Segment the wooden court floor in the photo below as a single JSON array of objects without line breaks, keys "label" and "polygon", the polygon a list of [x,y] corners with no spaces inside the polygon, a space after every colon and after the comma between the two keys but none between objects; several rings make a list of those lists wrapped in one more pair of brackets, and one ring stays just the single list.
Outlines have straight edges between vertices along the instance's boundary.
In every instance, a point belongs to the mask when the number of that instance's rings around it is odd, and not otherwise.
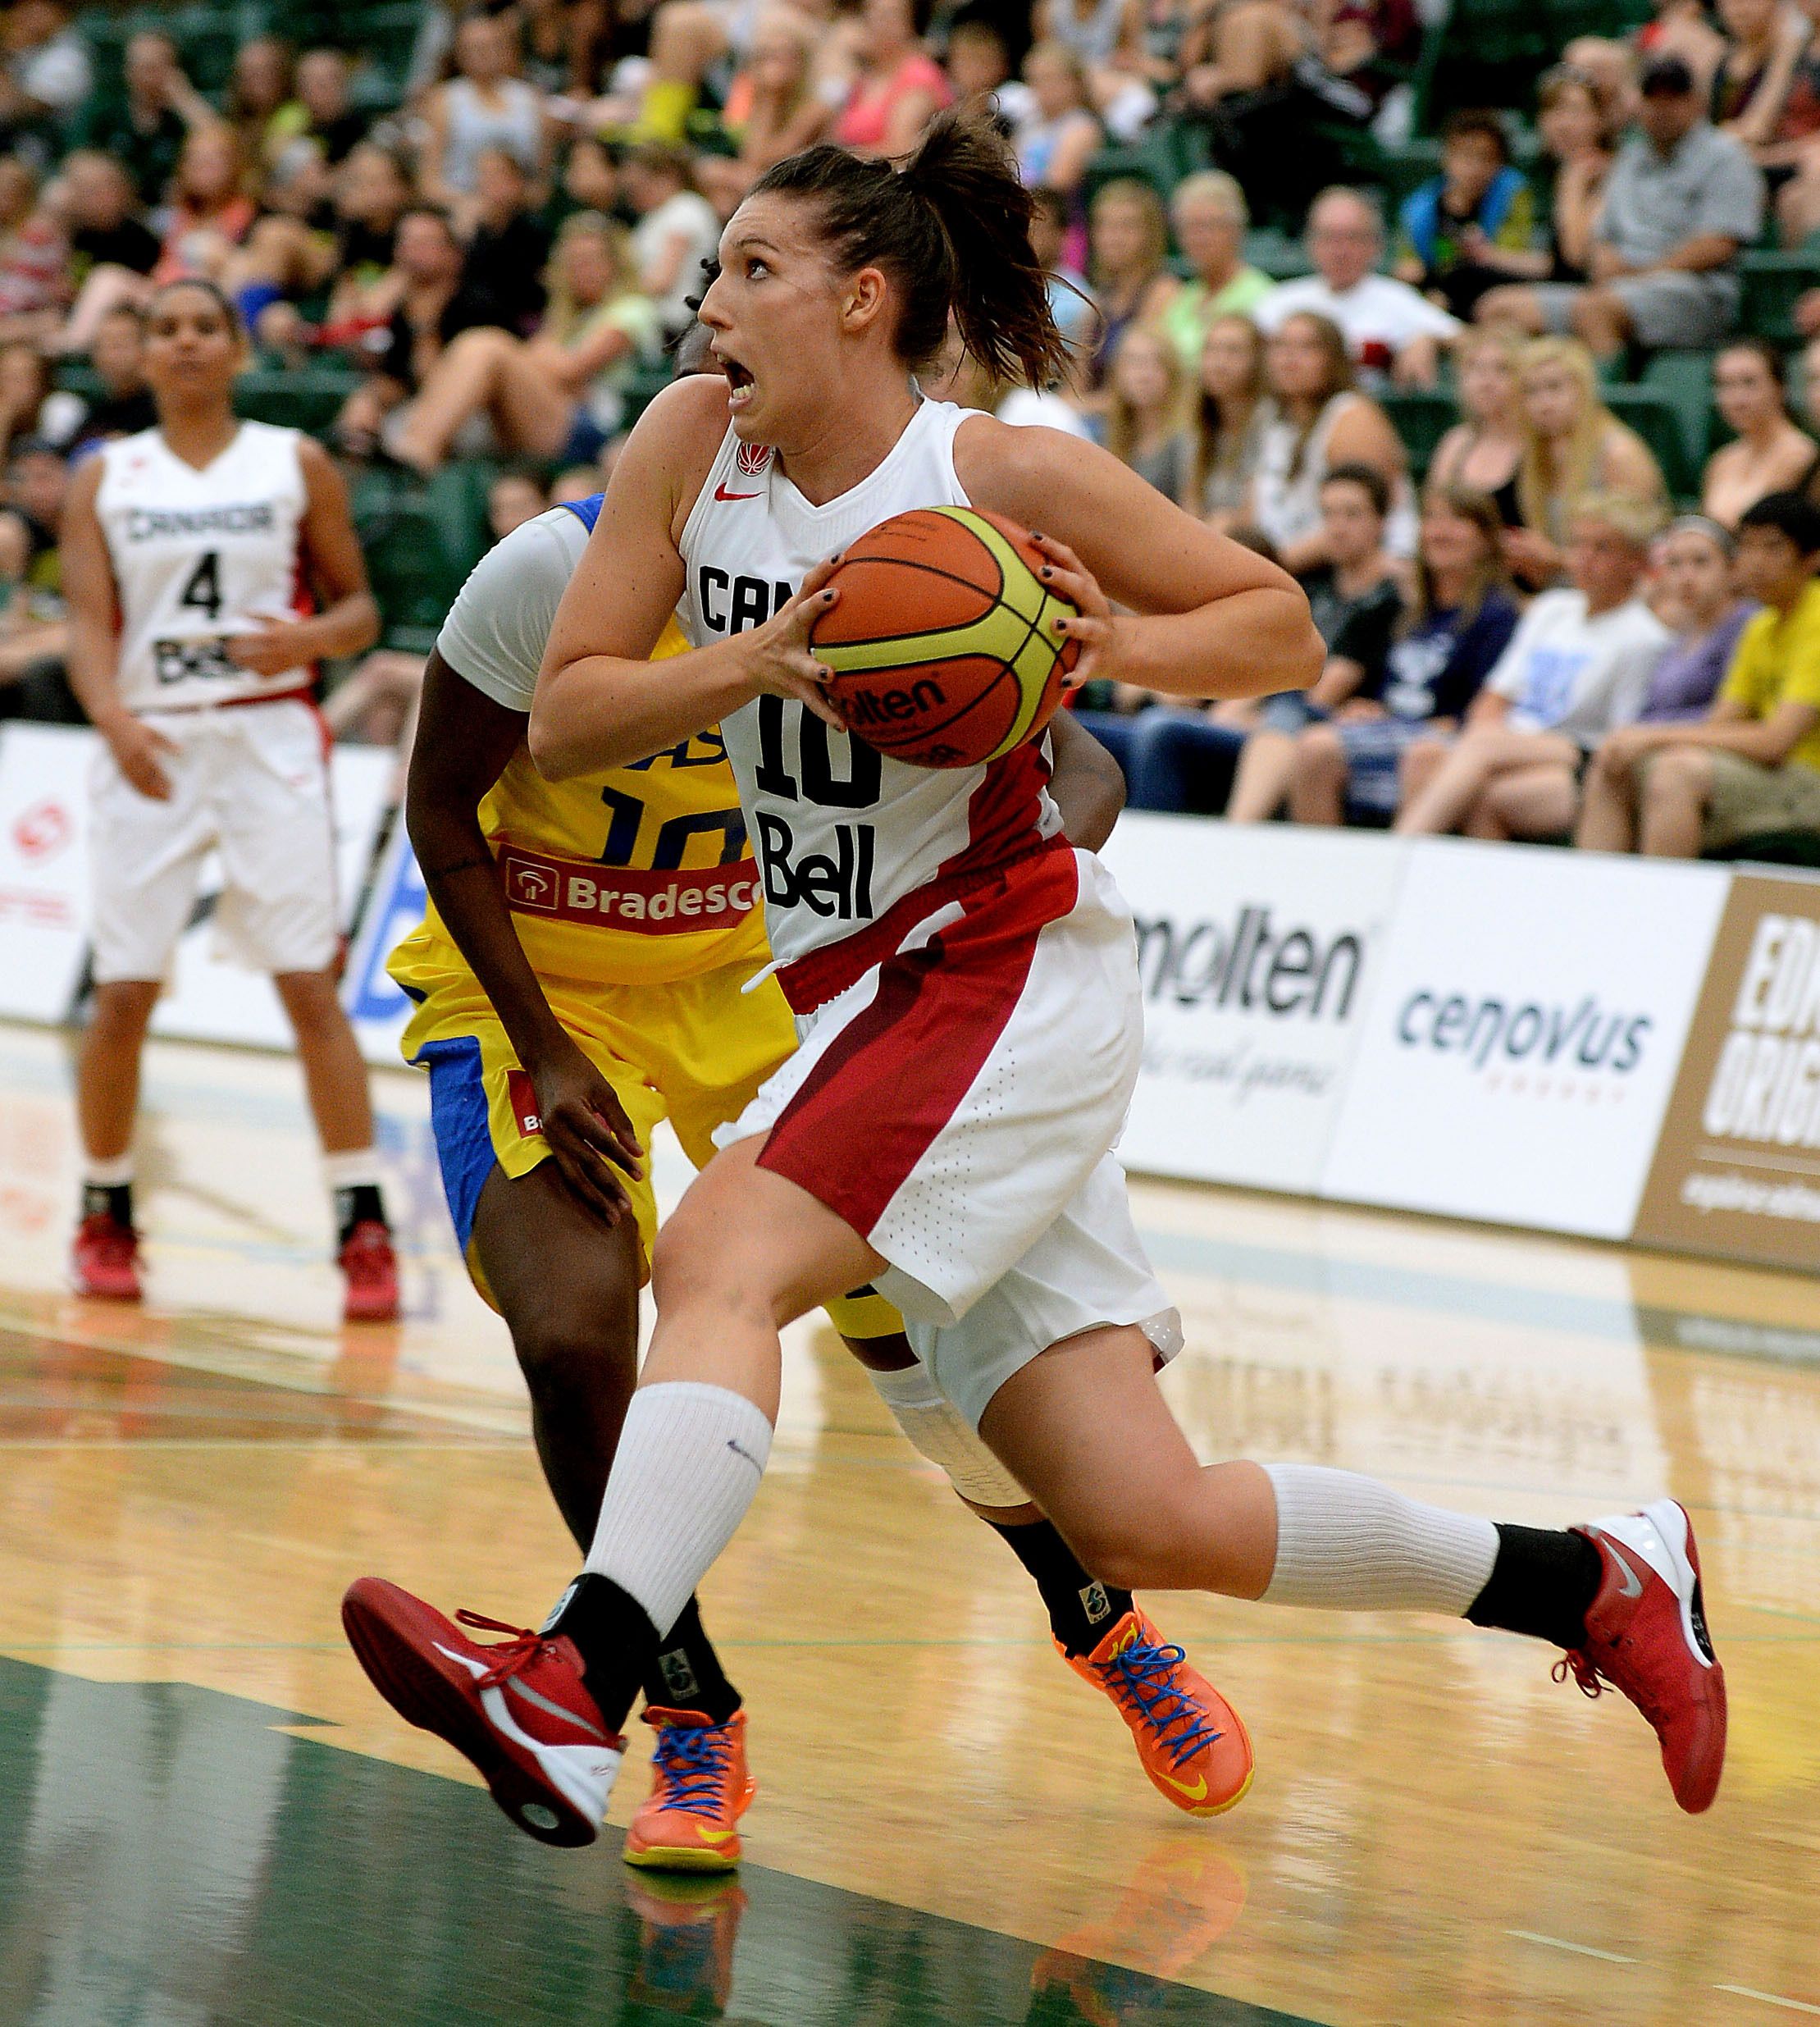
[{"label": "wooden court floor", "polygon": [[[440,1746],[392,1719],[340,1643],[335,1608],[348,1579],[368,1569],[504,1618],[539,1617],[574,1560],[535,1472],[522,1395],[501,1329],[467,1290],[440,1205],[422,1085],[403,1072],[379,1080],[385,1142],[408,1254],[408,1318],[395,1328],[342,1329],[313,1156],[290,1065],[165,1043],[149,1057],[142,1169],[153,1296],[142,1314],[76,1301],[60,1281],[75,1167],[64,1045],[54,1035],[0,1031],[0,2027],[169,2027],[730,2020],[781,2027],[1148,2027],[1160,2022],[1763,2023],[1820,2016],[1820,1282],[1206,1190],[1141,1186],[1138,1218],[1186,1317],[1190,1349],[1164,1382],[1200,1450],[1372,1468],[1416,1492],[1514,1520],[1565,1523],[1675,1489],[1702,1530],[1711,1617],[1733,1691],[1731,1760],[1717,1808],[1696,1822],[1674,1810],[1640,1719],[1551,1682],[1541,1648],[1440,1622],[1275,1612],[1189,1596],[1149,1601],[1248,1718],[1260,1773],[1242,1808],[1211,1825],[1175,1815],[1140,1778],[1115,1714],[1062,1667],[1015,1563],[910,1454],[825,1331],[793,1332],[774,1463],[755,1510],[705,1590],[705,1613],[750,1701],[759,1793],[737,1883],[669,1886],[627,1873],[616,1848],[555,1854],[514,1833]],[[613,1813],[623,1824],[645,1779],[630,1767]]]}]

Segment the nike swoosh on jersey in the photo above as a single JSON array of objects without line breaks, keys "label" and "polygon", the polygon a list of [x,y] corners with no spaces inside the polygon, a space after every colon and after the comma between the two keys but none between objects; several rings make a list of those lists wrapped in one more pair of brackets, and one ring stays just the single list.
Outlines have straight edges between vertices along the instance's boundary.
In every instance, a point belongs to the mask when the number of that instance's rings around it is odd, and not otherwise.
[{"label": "nike swoosh on jersey", "polygon": [[762,495],[758,492],[745,493],[728,492],[723,482],[718,483],[714,496],[716,502],[727,502],[755,499]]}]

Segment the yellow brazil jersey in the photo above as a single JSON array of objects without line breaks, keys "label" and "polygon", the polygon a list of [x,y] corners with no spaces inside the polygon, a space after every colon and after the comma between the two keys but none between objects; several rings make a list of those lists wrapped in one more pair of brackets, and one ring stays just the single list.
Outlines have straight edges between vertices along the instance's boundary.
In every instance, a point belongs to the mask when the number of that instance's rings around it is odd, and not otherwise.
[{"label": "yellow brazil jersey", "polygon": [[[478,810],[524,951],[539,975],[604,985],[677,981],[730,966],[767,962],[761,876],[750,847],[735,783],[718,732],[709,731],[641,762],[556,783],[543,779],[521,746]],[[395,949],[389,967],[397,983],[418,998],[466,965],[431,903],[422,926]],[[653,660],[686,651],[688,643],[673,618],[654,652]]]}]

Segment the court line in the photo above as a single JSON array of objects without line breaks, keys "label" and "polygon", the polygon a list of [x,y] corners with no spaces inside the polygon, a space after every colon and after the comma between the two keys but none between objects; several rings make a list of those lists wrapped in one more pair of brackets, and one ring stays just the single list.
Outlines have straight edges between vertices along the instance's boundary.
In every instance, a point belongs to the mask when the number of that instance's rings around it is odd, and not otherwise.
[{"label": "court line", "polygon": [[1809,2003],[1734,1984],[1720,1983],[1714,1985],[1713,1988],[1726,1993],[1745,1997],[1786,2010],[1810,2016],[1820,2016],[1820,2006]]},{"label": "court line", "polygon": [[1536,1944],[1619,1965],[1635,1965],[1640,1961],[1635,1957],[1620,1954],[1530,1931],[1512,1929],[1506,1931],[1507,1935]]}]

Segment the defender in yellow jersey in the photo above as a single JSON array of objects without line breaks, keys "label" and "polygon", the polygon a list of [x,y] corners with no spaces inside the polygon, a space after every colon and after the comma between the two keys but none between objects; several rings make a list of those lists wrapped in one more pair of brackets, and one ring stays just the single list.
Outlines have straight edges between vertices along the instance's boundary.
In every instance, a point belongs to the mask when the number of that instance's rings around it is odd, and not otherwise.
[{"label": "defender in yellow jersey", "polygon": [[[547,632],[599,508],[597,500],[550,511],[507,536],[468,578],[431,655],[410,773],[408,820],[431,899],[422,925],[394,952],[391,973],[417,1004],[403,1050],[431,1075],[433,1122],[450,1211],[476,1285],[505,1318],[527,1381],[541,1460],[563,1516],[585,1548],[591,1539],[636,1366],[637,1303],[657,1220],[643,1156],[655,1125],[667,1116],[692,1161],[707,1161],[714,1128],[737,1116],[796,1044],[793,1020],[767,968],[761,879],[718,734],[700,735],[637,765],[553,785],[531,765],[523,737]],[[917,1364],[891,1306],[863,1290],[829,1313],[913,1444],[946,1470],[958,1492],[1002,1535],[1038,1582],[1064,1655],[1120,1707],[1153,1784],[1179,1807],[1196,1809],[1179,1763],[1196,1732],[1199,1678],[1124,1594],[1095,1582]],[[654,1792],[630,1830],[624,1855],[635,1864],[723,1870],[739,1859],[737,1823],[754,1791],[744,1760],[744,1714],[691,1605],[665,1637],[645,1693],[658,1742]],[[1077,839],[1103,841],[1121,800],[1116,768],[1072,724],[1057,729],[1058,795]],[[683,649],[673,624],[656,656]]]}]

